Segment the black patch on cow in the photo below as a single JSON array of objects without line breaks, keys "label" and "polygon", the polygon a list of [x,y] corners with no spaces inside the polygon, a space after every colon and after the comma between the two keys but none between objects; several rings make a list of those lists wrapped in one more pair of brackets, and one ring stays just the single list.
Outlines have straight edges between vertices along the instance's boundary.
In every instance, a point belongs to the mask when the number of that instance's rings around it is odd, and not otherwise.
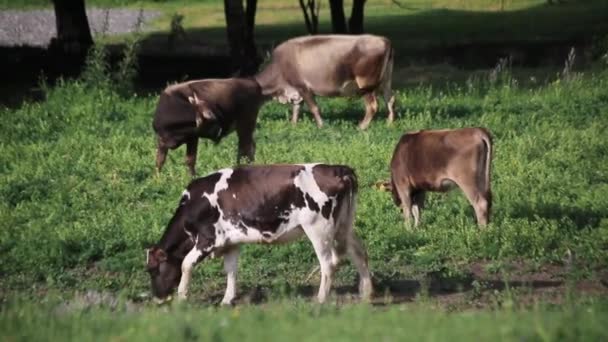
[{"label": "black patch on cow", "polygon": [[[271,167],[263,166],[249,166],[236,168],[227,180],[228,188],[218,193],[218,205],[221,209],[225,218],[231,222],[239,229],[245,232],[244,228],[256,229],[262,232],[276,232],[279,226],[289,221],[286,216],[291,212],[292,207],[303,208],[307,206],[304,193],[294,185],[294,179],[305,167],[297,165],[284,165]],[[239,226],[239,222],[244,223],[243,227]]]},{"label": "black patch on cow", "polygon": [[332,202],[333,201],[330,200],[326,201],[321,210],[321,213],[324,218],[329,219],[331,212],[332,206]]},{"label": "black patch on cow", "polygon": [[306,201],[310,210],[317,212],[319,212],[320,209],[319,206],[313,198],[307,193],[306,192],[305,197]]},{"label": "black patch on cow", "polygon": [[[236,225],[236,226],[244,235],[248,235],[248,226],[247,228],[241,219]],[[234,223],[233,224],[234,226]]]},{"label": "black patch on cow", "polygon": [[292,204],[297,208],[304,208],[306,205],[304,194],[301,190],[294,185],[293,188],[293,195]]},{"label": "black patch on cow", "polygon": [[190,192],[191,200],[200,197],[204,194],[211,194],[214,192],[216,184],[221,179],[222,173],[217,172],[211,174],[204,177],[198,178],[192,181],[189,185],[186,190]]}]

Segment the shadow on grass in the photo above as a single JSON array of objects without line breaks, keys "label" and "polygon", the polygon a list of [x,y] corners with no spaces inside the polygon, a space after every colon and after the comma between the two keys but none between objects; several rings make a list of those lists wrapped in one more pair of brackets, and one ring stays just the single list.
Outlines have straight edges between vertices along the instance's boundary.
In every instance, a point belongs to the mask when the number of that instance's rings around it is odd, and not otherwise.
[{"label": "shadow on grass", "polygon": [[[447,63],[462,68],[485,68],[494,66],[499,58],[510,56],[514,65],[537,66],[551,64],[562,64],[572,46],[586,49],[594,35],[608,33],[608,2],[593,0],[582,4],[570,2],[556,6],[540,5],[520,10],[501,12],[436,9],[399,13],[399,7],[395,4],[395,11],[387,10],[386,14],[368,15],[365,26],[367,32],[387,36],[393,43],[397,65]],[[146,94],[157,94],[167,83],[199,78],[227,77],[231,74],[224,26],[186,30],[186,39],[169,46],[169,32],[157,32],[147,35],[141,43],[137,84],[138,92]],[[23,100],[38,100],[42,98],[36,87],[40,75],[44,72],[51,85],[57,77],[76,77],[81,70],[65,56],[51,56],[46,49],[23,47],[0,47],[0,63],[4,76],[0,82],[0,104],[18,107]],[[307,35],[304,26],[300,21],[270,25],[257,25],[255,33],[260,52],[268,51],[283,41],[296,36]],[[330,33],[330,22],[323,21],[320,26],[320,32]],[[356,113],[357,121],[363,117],[360,113]],[[354,121],[348,112],[346,118]],[[462,113],[455,108],[457,117]]]},{"label": "shadow on grass", "polygon": [[[388,279],[375,279],[374,284],[374,296],[371,303],[379,306],[412,302],[422,295],[436,300],[440,302],[453,302],[453,295],[478,295],[483,292],[503,291],[507,289],[529,289],[533,291],[545,288],[557,288],[566,284],[561,280],[519,280],[507,281],[492,279],[476,278],[472,274],[461,278],[444,278],[429,274],[424,280]],[[300,285],[293,287],[288,286],[280,288],[263,286],[243,287],[239,290],[239,295],[236,301],[236,305],[245,304],[261,305],[277,298],[303,298],[315,303],[318,289],[318,285]],[[357,286],[332,286],[333,300],[339,303],[355,303],[360,301]],[[219,304],[223,296],[220,292],[205,297],[199,303],[209,305]]]},{"label": "shadow on grass", "polygon": [[534,207],[535,208],[521,204],[515,207],[514,212],[512,216],[519,218],[526,218],[532,220],[538,217],[553,220],[558,220],[567,219],[573,222],[578,229],[588,228],[597,228],[599,225],[602,219],[608,217],[608,210],[603,210],[599,211],[593,209],[570,206],[553,203],[549,203]]}]

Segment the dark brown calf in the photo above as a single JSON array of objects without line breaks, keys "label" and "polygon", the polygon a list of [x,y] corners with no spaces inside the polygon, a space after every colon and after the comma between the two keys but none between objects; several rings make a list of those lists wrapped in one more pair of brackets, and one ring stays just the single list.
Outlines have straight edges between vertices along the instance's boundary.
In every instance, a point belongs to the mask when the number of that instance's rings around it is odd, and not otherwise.
[{"label": "dark brown calf", "polygon": [[417,132],[404,134],[396,146],[391,163],[391,190],[396,204],[402,207],[404,217],[407,223],[413,214],[415,227],[420,223],[420,211],[423,206],[426,191],[437,191],[442,192],[450,190],[454,184],[458,186],[465,194],[475,211],[478,224],[483,225],[488,224],[491,205],[490,174],[492,154],[492,141],[490,133],[485,128],[464,128],[451,130],[425,130]]},{"label": "dark brown calf", "polygon": [[260,87],[254,79],[213,79],[193,81],[172,85],[166,88],[161,94],[154,117],[153,126],[158,138],[156,165],[158,173],[162,169],[169,149],[175,149],[183,144],[187,145],[186,156],[186,161],[190,174],[194,176],[198,143],[198,138],[207,138],[217,143],[232,131],[236,131],[238,138],[238,147],[237,164],[244,156],[253,162],[255,151],[255,144],[253,135],[259,109],[264,100]]}]

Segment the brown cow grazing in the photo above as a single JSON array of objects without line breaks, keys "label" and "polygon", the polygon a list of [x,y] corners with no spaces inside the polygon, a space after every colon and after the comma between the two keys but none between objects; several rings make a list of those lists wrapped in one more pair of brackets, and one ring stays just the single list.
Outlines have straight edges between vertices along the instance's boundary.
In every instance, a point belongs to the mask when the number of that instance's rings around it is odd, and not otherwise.
[{"label": "brown cow grazing", "polygon": [[478,224],[483,225],[488,224],[491,205],[490,175],[492,154],[492,141],[490,133],[485,128],[465,128],[450,130],[424,130],[412,133],[407,133],[402,136],[395,149],[391,163],[391,189],[395,203],[403,209],[404,217],[407,223],[413,214],[415,227],[420,223],[420,211],[423,206],[425,191],[437,191],[442,192],[450,190],[453,185],[457,185],[465,194],[475,211]]},{"label": "brown cow grazing", "polygon": [[191,175],[195,176],[195,170],[198,142],[199,137],[209,139],[217,143],[235,129],[238,136],[238,150],[237,163],[241,162],[242,157],[246,157],[253,162],[255,151],[255,144],[253,135],[259,109],[264,101],[260,86],[252,79],[212,79],[191,81],[168,86],[161,94],[154,117],[153,126],[158,138],[156,165],[158,173],[162,169],[168,149],[174,149],[186,143],[186,162]]},{"label": "brown cow grazing", "polygon": [[366,129],[378,109],[377,92],[382,95],[389,111],[388,122],[392,122],[394,118],[394,97],[391,90],[393,59],[393,51],[390,41],[384,37],[369,35],[316,35],[291,39],[274,48],[269,65],[255,77],[262,88],[264,95],[273,97],[280,102],[293,104],[292,122],[297,123],[301,101],[305,102],[311,111],[319,127],[323,124],[314,96],[364,96],[366,111],[364,119],[358,124],[361,129]]}]

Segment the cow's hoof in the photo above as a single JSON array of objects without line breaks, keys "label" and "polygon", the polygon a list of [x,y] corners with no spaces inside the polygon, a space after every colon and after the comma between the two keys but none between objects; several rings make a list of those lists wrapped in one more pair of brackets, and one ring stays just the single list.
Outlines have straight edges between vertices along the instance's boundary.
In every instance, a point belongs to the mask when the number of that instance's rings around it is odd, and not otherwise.
[{"label": "cow's hoof", "polygon": [[229,299],[231,300],[221,300],[223,301],[219,304],[223,307],[229,307],[234,306],[234,299]]},{"label": "cow's hoof", "polygon": [[367,129],[369,125],[369,123],[360,123],[358,126],[359,129],[362,130],[362,131]]}]

